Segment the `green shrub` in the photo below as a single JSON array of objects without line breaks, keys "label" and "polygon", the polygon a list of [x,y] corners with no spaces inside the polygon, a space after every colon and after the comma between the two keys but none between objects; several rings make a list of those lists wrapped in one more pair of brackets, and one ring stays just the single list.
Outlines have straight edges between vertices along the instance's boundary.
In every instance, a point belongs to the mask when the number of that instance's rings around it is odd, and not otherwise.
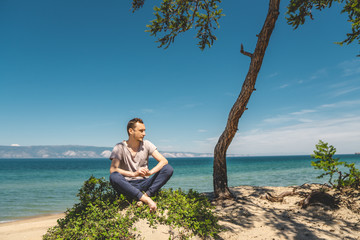
[{"label": "green shrub", "polygon": [[[155,199],[155,201],[160,203],[159,208],[161,215],[158,219],[160,222],[169,225],[173,225],[187,229],[192,230],[194,234],[204,238],[208,236],[215,236],[219,231],[220,227],[217,223],[217,218],[210,209],[214,208],[206,197],[195,191],[191,190],[187,193],[184,192],[180,189],[174,191],[170,189],[168,190],[163,190]],[[167,215],[163,214],[167,212]]]},{"label": "green shrub", "polygon": [[221,230],[216,217],[211,210],[213,207],[205,196],[195,191],[190,190],[187,194],[181,190],[162,190],[153,198],[159,207],[157,213],[150,213],[148,206],[137,207],[135,200],[131,200],[115,192],[108,181],[91,176],[83,185],[78,194],[80,202],[75,204],[72,208],[67,210],[64,218],[58,220],[58,224],[49,230],[42,238],[47,240],[54,239],[136,239],[136,229],[133,227],[134,223],[140,219],[146,219],[154,229],[158,223],[169,225],[175,227],[181,227],[185,230],[181,234],[181,238],[186,239],[194,234],[203,238],[210,236],[214,236]]},{"label": "green shrub", "polygon": [[[314,154],[311,157],[318,160],[310,162],[315,169],[321,169],[326,171],[317,177],[321,178],[327,175],[330,176],[329,180],[329,184],[333,187],[340,189],[343,187],[349,187],[353,188],[358,189],[360,184],[360,171],[355,168],[355,163],[347,164],[349,163],[339,161],[339,158],[333,158],[336,152],[336,148],[331,145],[329,147],[328,143],[319,140],[319,142],[316,146],[316,150],[314,150]],[[344,172],[338,168],[341,166],[348,169],[349,172]],[[337,175],[337,179],[333,180],[334,175]]]}]

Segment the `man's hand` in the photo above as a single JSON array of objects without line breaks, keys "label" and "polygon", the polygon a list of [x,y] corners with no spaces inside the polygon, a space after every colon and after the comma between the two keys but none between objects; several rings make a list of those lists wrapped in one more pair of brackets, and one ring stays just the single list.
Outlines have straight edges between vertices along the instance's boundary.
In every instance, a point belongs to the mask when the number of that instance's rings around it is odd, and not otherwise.
[{"label": "man's hand", "polygon": [[145,167],[142,167],[138,169],[135,173],[135,177],[137,176],[146,177],[144,176],[150,176],[151,174],[149,175],[149,169]]},{"label": "man's hand", "polygon": [[151,170],[148,170],[146,174],[146,176],[151,176],[153,173],[152,174]]}]

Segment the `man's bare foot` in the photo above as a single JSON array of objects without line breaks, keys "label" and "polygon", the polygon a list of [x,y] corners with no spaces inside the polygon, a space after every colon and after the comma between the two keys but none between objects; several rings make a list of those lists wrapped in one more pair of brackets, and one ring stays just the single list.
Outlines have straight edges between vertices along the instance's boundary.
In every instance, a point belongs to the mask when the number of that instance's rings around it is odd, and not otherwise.
[{"label": "man's bare foot", "polygon": [[157,206],[155,202],[145,193],[140,199],[140,201],[144,202],[145,203],[149,206],[150,210],[150,212],[155,212],[157,210]]}]

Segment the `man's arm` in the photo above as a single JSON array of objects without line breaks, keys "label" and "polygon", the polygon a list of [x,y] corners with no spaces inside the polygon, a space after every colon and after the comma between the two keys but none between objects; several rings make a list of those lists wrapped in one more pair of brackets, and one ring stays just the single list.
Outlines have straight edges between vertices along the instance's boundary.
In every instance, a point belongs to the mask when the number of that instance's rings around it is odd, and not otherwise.
[{"label": "man's arm", "polygon": [[140,168],[135,172],[133,172],[121,169],[120,167],[119,169],[120,164],[120,160],[118,159],[112,159],[112,162],[110,168],[110,174],[114,172],[117,172],[126,177],[137,177],[139,176],[144,177],[148,171],[148,169],[146,168]]},{"label": "man's arm", "polygon": [[168,164],[168,160],[160,153],[156,150],[152,153],[152,155],[158,162],[158,164],[156,166],[146,173],[147,176],[149,176],[156,173],[162,169],[162,167]]}]

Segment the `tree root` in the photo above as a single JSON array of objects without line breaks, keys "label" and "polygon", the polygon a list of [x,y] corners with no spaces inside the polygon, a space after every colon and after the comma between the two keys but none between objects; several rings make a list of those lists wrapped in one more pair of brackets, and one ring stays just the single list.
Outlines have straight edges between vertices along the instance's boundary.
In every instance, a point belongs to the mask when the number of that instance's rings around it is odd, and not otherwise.
[{"label": "tree root", "polygon": [[297,193],[295,192],[296,188],[295,188],[291,191],[287,191],[280,194],[276,196],[269,193],[266,193],[260,196],[260,199],[263,199],[268,200],[272,202],[283,202],[284,198],[284,197],[289,196],[296,195]]}]

